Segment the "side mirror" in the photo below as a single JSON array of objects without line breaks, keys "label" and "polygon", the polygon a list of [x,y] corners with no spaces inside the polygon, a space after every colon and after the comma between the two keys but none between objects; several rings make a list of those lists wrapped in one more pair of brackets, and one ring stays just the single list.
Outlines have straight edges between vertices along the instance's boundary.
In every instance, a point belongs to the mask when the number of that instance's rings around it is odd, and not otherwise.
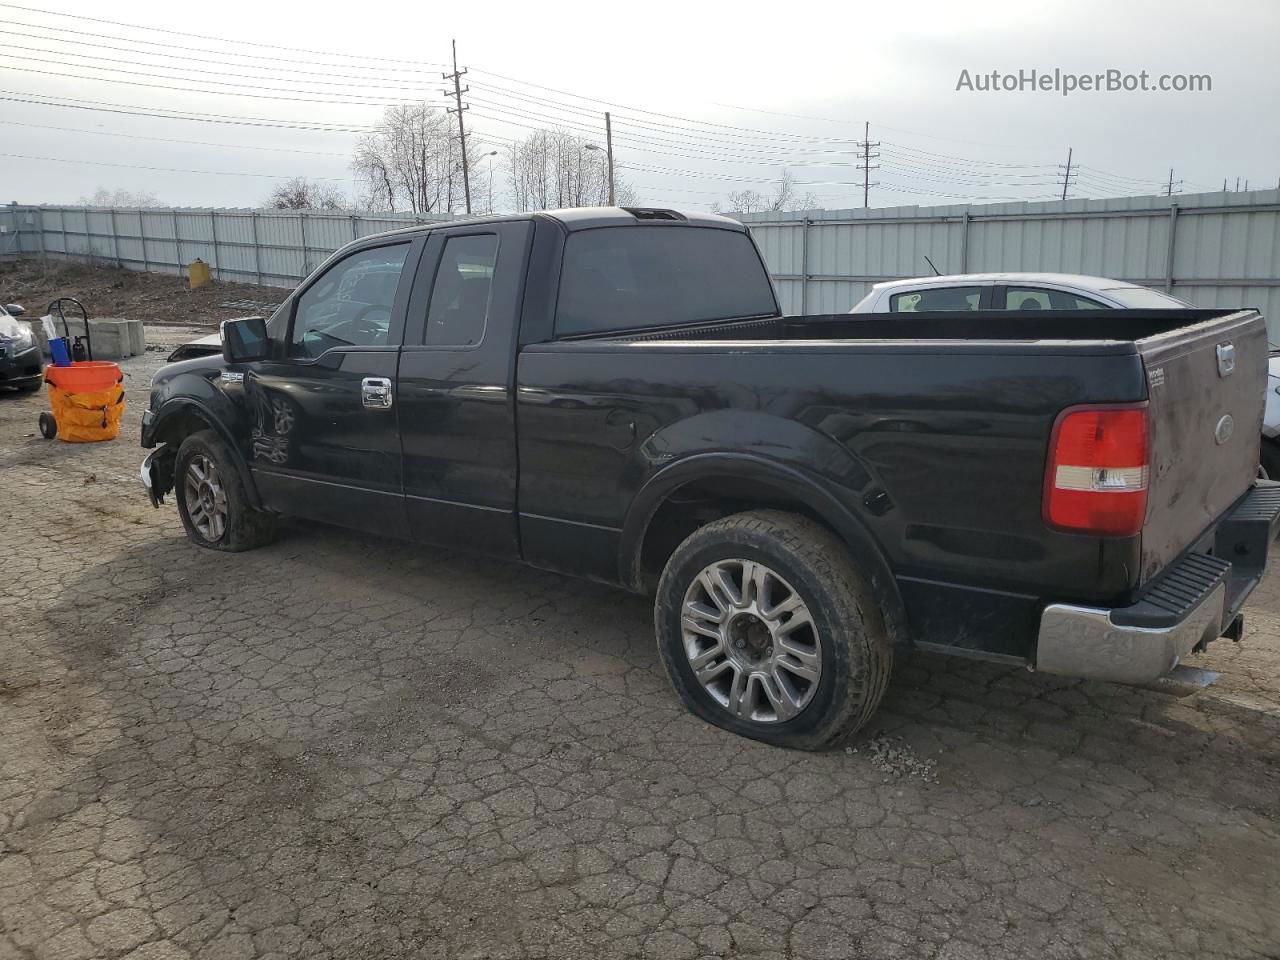
[{"label": "side mirror", "polygon": [[24,315],[25,311],[21,305],[15,304],[8,304],[3,308],[11,317],[18,317]]},{"label": "side mirror", "polygon": [[269,354],[269,343],[265,319],[260,316],[224,321],[221,325],[222,348],[224,360],[230,363],[239,363],[265,359]]}]

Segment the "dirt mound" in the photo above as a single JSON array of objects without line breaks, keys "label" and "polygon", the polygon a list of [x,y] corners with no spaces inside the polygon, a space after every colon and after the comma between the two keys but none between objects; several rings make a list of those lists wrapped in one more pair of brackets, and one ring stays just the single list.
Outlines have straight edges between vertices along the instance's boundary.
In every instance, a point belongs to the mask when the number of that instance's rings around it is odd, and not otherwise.
[{"label": "dirt mound", "polygon": [[[28,317],[36,317],[44,313],[50,301],[58,297],[69,296],[79,299],[93,317],[118,317],[142,320],[147,323],[175,323],[213,327],[224,319],[264,312],[251,304],[271,305],[279,302],[289,293],[286,289],[248,284],[215,282],[196,290],[188,290],[183,277],[133,271],[112,266],[83,264],[66,261],[35,259],[0,265],[0,298],[6,303],[18,303],[26,307]],[[236,306],[223,306],[234,301]]]}]

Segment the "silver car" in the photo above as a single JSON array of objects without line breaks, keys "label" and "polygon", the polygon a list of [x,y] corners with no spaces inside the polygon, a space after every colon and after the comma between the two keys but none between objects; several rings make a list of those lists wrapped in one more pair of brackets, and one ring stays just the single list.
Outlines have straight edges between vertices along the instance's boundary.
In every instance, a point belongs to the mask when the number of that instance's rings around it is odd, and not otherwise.
[{"label": "silver car", "polygon": [[916,312],[944,310],[1015,310],[1152,309],[1186,308],[1193,305],[1170,295],[1124,281],[1092,276],[1049,273],[1014,273],[1010,272],[935,276],[883,282],[874,285],[869,293],[851,309],[851,313]]},{"label": "silver car", "polygon": [[[1050,273],[1008,272],[933,276],[877,283],[849,312],[866,313],[985,310],[1019,310],[1164,309],[1188,308],[1194,305],[1159,291],[1122,281],[1094,276]],[[1269,362],[1269,377],[1260,454],[1261,464],[1270,478],[1280,478],[1280,349],[1273,349]]]}]

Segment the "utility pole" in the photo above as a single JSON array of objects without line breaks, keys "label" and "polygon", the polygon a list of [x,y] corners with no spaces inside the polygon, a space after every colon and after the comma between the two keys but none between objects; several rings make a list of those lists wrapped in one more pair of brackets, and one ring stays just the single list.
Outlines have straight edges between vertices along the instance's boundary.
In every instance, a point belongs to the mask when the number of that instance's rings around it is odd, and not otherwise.
[{"label": "utility pole", "polygon": [[611,116],[609,112],[605,112],[607,165],[608,171],[608,206],[615,206],[615,192],[614,163],[612,145]]},{"label": "utility pole", "polygon": [[[1171,196],[1176,192],[1181,192],[1181,190],[1179,189],[1175,191],[1175,182],[1173,178],[1174,169],[1170,168],[1169,176],[1165,194],[1167,196]],[[1176,185],[1180,188],[1183,181],[1181,180],[1176,181]],[[1225,188],[1225,181],[1224,183],[1224,190]]]},{"label": "utility pole", "polygon": [[467,215],[472,213],[466,137],[463,114],[469,107],[462,104],[461,95],[469,90],[469,86],[464,88],[460,86],[461,77],[467,73],[465,69],[458,71],[456,52],[456,40],[452,40],[452,48],[453,74],[442,74],[442,78],[448,80],[453,79],[453,91],[443,91],[447,97],[452,93],[456,104],[456,108],[447,108],[447,113],[457,113],[462,159],[461,163],[464,180],[464,186],[466,210]]},{"label": "utility pole", "polygon": [[870,161],[879,157],[879,153],[871,154],[871,148],[880,146],[879,141],[872,143],[869,139],[869,122],[864,122],[864,141],[854,143],[860,148],[862,163],[858,164],[856,168],[862,170],[864,174],[864,209],[869,207],[869,186],[874,185],[869,179],[870,171],[879,168],[878,164],[872,165]]},{"label": "utility pole", "polygon": [[1239,192],[1240,188],[1240,176],[1236,176],[1235,192]]},{"label": "utility pole", "polygon": [[1067,199],[1069,186],[1073,183],[1072,177],[1076,175],[1072,173],[1072,168],[1073,148],[1069,147],[1067,162],[1064,169],[1063,165],[1058,165],[1058,169],[1063,172],[1062,194],[1061,199],[1065,201]]}]

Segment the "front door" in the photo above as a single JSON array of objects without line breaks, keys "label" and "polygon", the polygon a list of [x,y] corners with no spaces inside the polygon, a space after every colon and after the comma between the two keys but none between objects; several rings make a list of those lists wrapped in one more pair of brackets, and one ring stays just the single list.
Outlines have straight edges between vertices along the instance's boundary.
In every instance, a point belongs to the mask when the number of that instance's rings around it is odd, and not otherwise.
[{"label": "front door", "polygon": [[396,389],[397,364],[412,273],[423,242],[420,238],[360,249],[334,262],[293,296],[288,332],[271,359],[249,365],[244,384],[252,425],[250,463],[265,505],[277,511],[378,533],[404,535],[405,525]]}]

